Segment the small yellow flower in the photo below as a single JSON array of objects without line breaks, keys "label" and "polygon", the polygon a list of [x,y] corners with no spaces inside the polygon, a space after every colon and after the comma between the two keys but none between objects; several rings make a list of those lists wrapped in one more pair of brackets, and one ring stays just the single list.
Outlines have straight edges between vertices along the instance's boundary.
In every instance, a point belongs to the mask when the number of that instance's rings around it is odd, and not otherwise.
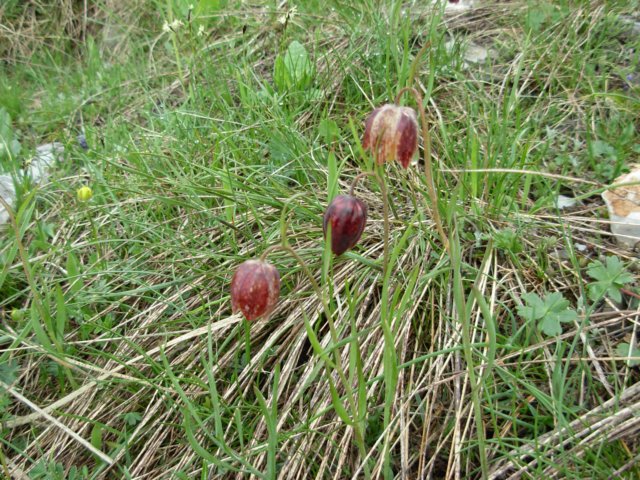
[{"label": "small yellow flower", "polygon": [[77,190],[77,197],[78,201],[82,202],[86,202],[90,200],[92,198],[93,194],[92,190],[91,188],[87,186],[83,186]]},{"label": "small yellow flower", "polygon": [[19,322],[23,320],[25,315],[25,314],[24,310],[15,308],[13,308],[11,312],[11,319],[15,322]]}]

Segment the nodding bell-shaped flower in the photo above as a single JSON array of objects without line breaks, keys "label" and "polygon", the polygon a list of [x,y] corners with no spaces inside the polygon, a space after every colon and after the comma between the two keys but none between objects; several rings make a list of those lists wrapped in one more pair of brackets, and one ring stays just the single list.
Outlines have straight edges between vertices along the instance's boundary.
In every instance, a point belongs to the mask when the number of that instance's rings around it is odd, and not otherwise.
[{"label": "nodding bell-shaped flower", "polygon": [[249,322],[268,315],[274,310],[278,300],[280,291],[280,277],[276,268],[268,262],[260,260],[249,260],[242,263],[234,273],[231,283],[231,295],[232,309],[234,313],[240,311]]},{"label": "nodding bell-shaped flower", "polygon": [[364,149],[371,151],[377,163],[381,165],[388,161],[397,160],[406,170],[418,149],[418,124],[416,112],[412,108],[399,106],[394,104],[387,104],[374,110],[366,121],[363,142]]},{"label": "nodding bell-shaped flower", "polygon": [[323,220],[323,227],[325,238],[326,238],[329,226],[331,227],[331,247],[332,251],[335,255],[339,255],[352,248],[356,245],[362,234],[366,223],[367,215],[367,206],[361,201],[350,195],[339,195],[334,198],[330,205],[326,209]]}]

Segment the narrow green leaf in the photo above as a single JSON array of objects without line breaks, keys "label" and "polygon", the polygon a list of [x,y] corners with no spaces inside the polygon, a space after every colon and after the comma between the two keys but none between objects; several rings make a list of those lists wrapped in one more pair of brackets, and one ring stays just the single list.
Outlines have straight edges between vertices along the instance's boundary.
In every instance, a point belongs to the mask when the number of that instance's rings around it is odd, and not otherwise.
[{"label": "narrow green leaf", "polygon": [[77,257],[73,252],[69,252],[66,262],[67,279],[69,283],[69,290],[73,296],[74,295],[80,292],[83,288],[83,282],[81,278],[81,274],[80,263]]},{"label": "narrow green leaf", "polygon": [[50,337],[46,334],[40,314],[37,309],[34,302],[31,306],[30,310],[31,314],[31,325],[35,335],[37,341],[44,347],[49,350],[52,350],[52,345]]},{"label": "narrow green leaf", "polygon": [[327,376],[329,383],[331,397],[333,406],[335,411],[345,424],[352,426],[353,422],[344,406],[341,399],[338,394],[332,379],[329,372],[327,372]]},{"label": "narrow green leaf", "polygon": [[102,435],[103,428],[102,424],[98,423],[94,423],[91,433],[91,445],[97,449],[101,451],[103,446]]},{"label": "narrow green leaf", "polygon": [[335,365],[329,358],[319,342],[315,333],[306,315],[307,314],[303,314],[305,327],[307,334],[309,340],[315,353],[323,360],[330,369],[335,370]]},{"label": "narrow green leaf", "polygon": [[68,322],[68,318],[66,304],[62,290],[58,283],[55,288],[54,292],[56,303],[56,323],[55,336],[58,341],[61,342],[64,340],[64,335],[67,328]]}]

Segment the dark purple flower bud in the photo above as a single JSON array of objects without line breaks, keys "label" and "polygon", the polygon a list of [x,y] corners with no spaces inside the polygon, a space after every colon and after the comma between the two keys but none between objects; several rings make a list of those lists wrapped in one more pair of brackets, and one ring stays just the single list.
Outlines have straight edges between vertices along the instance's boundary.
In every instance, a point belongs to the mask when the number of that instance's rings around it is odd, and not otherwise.
[{"label": "dark purple flower bud", "polygon": [[366,223],[367,215],[367,207],[363,202],[352,196],[348,195],[341,195],[334,198],[324,213],[323,226],[324,234],[326,238],[329,225],[331,226],[331,247],[332,251],[335,255],[339,255],[352,248],[356,245],[362,234]]},{"label": "dark purple flower bud", "polygon": [[388,104],[374,110],[366,121],[363,142],[364,149],[372,152],[377,163],[381,165],[388,161],[397,160],[404,168],[408,168],[411,160],[418,151],[418,124],[416,112],[412,108],[399,106],[394,104]]},{"label": "dark purple flower bud", "polygon": [[80,146],[83,150],[88,150],[88,146],[85,135],[83,134],[81,134],[77,136],[77,140]]},{"label": "dark purple flower bud", "polygon": [[280,277],[277,269],[266,261],[258,260],[249,260],[242,263],[235,272],[231,282],[231,295],[232,309],[234,313],[240,311],[247,320],[251,321],[270,314],[276,306],[279,297],[280,287]]}]

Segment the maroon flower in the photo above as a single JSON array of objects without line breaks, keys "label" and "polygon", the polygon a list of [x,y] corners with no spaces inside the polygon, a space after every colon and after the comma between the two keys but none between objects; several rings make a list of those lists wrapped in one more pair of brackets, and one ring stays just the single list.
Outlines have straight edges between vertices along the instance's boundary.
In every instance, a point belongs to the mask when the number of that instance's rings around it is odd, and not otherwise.
[{"label": "maroon flower", "polygon": [[411,160],[418,150],[418,124],[416,112],[412,108],[399,106],[394,104],[388,104],[374,110],[366,121],[363,142],[364,149],[372,152],[377,163],[381,165],[388,161],[397,160],[404,168],[408,168]]},{"label": "maroon flower", "polygon": [[328,207],[325,212],[323,220],[323,231],[326,238],[329,223],[331,227],[331,247],[332,251],[335,255],[339,255],[354,247],[362,235],[366,223],[367,215],[367,207],[363,202],[352,196],[348,195],[341,195],[334,198],[334,199]]},{"label": "maroon flower", "polygon": [[258,260],[249,260],[242,263],[235,272],[231,282],[231,299],[233,313],[239,311],[250,321],[270,314],[276,306],[279,297],[280,285],[280,278],[277,269],[266,261]]}]

